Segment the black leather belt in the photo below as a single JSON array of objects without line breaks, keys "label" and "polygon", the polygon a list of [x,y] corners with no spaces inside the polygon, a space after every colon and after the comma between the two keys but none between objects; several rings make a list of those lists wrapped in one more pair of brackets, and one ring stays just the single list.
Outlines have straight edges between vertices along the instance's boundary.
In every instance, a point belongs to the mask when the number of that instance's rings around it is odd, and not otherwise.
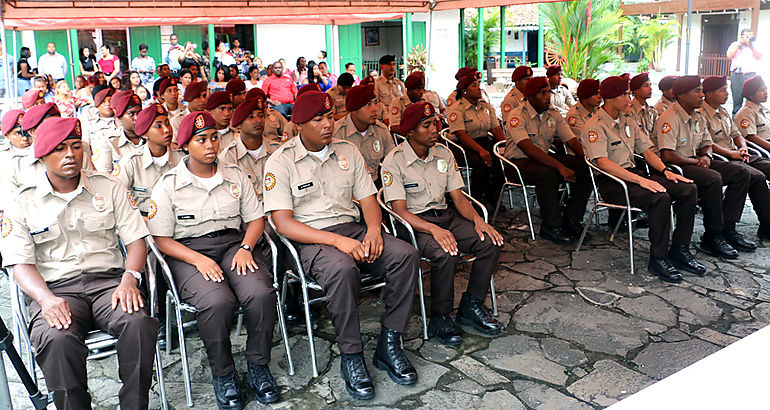
[{"label": "black leather belt", "polygon": [[200,236],[202,238],[216,238],[228,235],[237,234],[241,232],[237,229],[229,228],[230,229],[226,229],[218,231],[208,233]]},{"label": "black leather belt", "polygon": [[417,216],[422,217],[439,217],[443,216],[446,210],[443,210],[431,209],[417,214]]}]

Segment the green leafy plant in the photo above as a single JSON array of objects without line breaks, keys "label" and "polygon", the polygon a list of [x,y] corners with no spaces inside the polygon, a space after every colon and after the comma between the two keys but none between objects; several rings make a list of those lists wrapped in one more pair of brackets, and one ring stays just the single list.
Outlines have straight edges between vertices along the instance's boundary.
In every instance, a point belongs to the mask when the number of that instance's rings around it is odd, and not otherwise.
[{"label": "green leafy plant", "polygon": [[679,37],[679,23],[675,20],[665,20],[659,15],[655,18],[651,19],[640,28],[641,37],[640,44],[643,55],[650,63],[651,68],[657,71],[662,71],[661,62],[664,49]]},{"label": "green leafy plant", "polygon": [[[475,67],[477,60],[478,40],[477,11],[473,10],[466,10],[464,34],[465,52],[465,65]],[[484,34],[484,41],[483,50],[485,59],[489,55],[491,47],[499,43],[499,10],[492,11],[491,9],[485,9],[483,26]]]},{"label": "green leafy plant", "polygon": [[407,56],[406,69],[407,67],[407,76],[413,72],[418,71],[427,71],[428,66],[427,50],[420,44],[410,50]]}]

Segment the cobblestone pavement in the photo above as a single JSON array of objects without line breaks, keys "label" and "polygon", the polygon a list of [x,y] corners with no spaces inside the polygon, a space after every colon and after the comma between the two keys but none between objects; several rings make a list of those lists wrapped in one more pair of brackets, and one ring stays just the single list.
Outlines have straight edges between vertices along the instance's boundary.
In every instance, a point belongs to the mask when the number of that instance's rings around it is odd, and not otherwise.
[{"label": "cobblestone pavement", "polygon": [[[502,216],[496,225],[503,228],[507,241],[495,277],[500,320],[507,326],[503,334],[492,339],[465,329],[463,346],[452,349],[422,338],[418,306],[403,343],[420,374],[419,384],[405,387],[396,385],[381,371],[375,369],[370,362],[379,329],[378,317],[384,309],[376,292],[363,295],[360,307],[365,353],[376,387],[376,398],[367,402],[351,400],[339,375],[339,351],[333,341],[333,330],[325,310],[313,324],[320,376],[312,379],[305,326],[289,327],[296,374],[289,377],[283,346],[276,330],[271,368],[282,390],[282,400],[273,408],[343,408],[360,407],[414,409],[478,408],[509,409],[585,409],[605,407],[673,373],[770,323],[770,248],[764,243],[754,254],[744,254],[736,261],[719,260],[698,252],[696,256],[709,268],[706,277],[687,275],[680,285],[665,284],[645,273],[649,245],[644,228],[634,232],[637,274],[630,276],[626,235],[620,235],[612,245],[606,225],[592,226],[594,238],[579,252],[541,240],[532,241],[522,223],[527,217],[520,212],[513,218]],[[96,408],[116,408],[120,384],[117,377],[116,357],[88,362],[90,388]],[[195,408],[216,409],[205,352],[195,332],[187,337]],[[186,409],[179,349],[174,349],[170,355],[162,354],[168,399],[172,408]],[[15,407],[29,408],[29,400],[6,360]],[[748,203],[739,230],[750,238],[755,238],[757,221]],[[233,335],[234,351],[240,374],[245,375],[244,336]],[[7,279],[3,276],[0,309],[3,318],[9,323]],[[242,376],[241,385],[248,408],[261,407]],[[468,265],[456,277],[456,302],[467,284]],[[699,215],[693,242],[697,246],[703,226]],[[153,385],[151,407],[159,408],[157,385]]]}]

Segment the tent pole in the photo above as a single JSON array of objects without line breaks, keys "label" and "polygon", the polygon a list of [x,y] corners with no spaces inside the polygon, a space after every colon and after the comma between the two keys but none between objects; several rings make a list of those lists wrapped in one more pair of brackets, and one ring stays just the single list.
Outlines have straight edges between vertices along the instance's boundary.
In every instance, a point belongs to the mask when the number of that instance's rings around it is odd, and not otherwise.
[{"label": "tent pole", "polygon": [[216,73],[214,65],[215,51],[216,51],[215,46],[215,38],[214,25],[209,23],[207,27],[208,35],[209,48],[210,68],[211,78],[216,78]]},{"label": "tent pole", "polygon": [[6,38],[6,33],[4,21],[4,17],[2,20],[2,32],[0,32],[0,41],[2,41],[3,51],[3,57],[5,61],[3,75],[5,82],[4,93],[5,91],[4,99],[11,99],[10,86],[10,80],[11,80],[8,69],[10,65],[10,61]]},{"label": "tent pole", "polygon": [[692,25],[691,27],[692,5],[692,0],[688,0],[687,20],[686,35],[686,39],[685,62],[684,73],[686,76],[689,72],[688,70],[689,68],[690,43],[691,35],[691,31]]},{"label": "tent pole", "polygon": [[505,69],[507,68],[506,59],[506,23],[505,18],[506,6],[500,6],[500,42],[499,40],[500,48],[500,68]]},{"label": "tent pole", "polygon": [[465,29],[465,16],[464,9],[460,9],[459,38],[458,37],[459,48],[458,46],[459,52],[459,58],[458,67],[465,67],[465,45],[464,41]]},{"label": "tent pole", "polygon": [[[428,26],[427,30],[428,32],[427,36],[426,53],[426,63],[425,72],[431,70],[431,55],[432,35],[433,13],[433,8],[435,3],[431,2],[429,13]],[[430,82],[430,76],[426,76],[426,84],[425,88],[429,88],[428,86]]]},{"label": "tent pole", "polygon": [[545,63],[544,58],[545,51],[544,46],[544,32],[543,15],[541,10],[541,6],[542,5],[538,4],[538,48],[537,52],[538,54],[537,59],[538,63],[538,67],[544,67]]},{"label": "tent pole", "polygon": [[[21,54],[17,52],[18,48],[17,39],[17,34],[16,30],[12,30],[12,34],[13,38],[12,40],[13,44],[13,49],[15,53],[19,54]],[[18,95],[18,81],[14,81],[13,86],[13,98],[15,99]],[[18,60],[18,55],[17,57],[17,62]],[[18,72],[17,75],[18,77]]]},{"label": "tent pole", "polygon": [[479,72],[483,72],[484,68],[484,9],[479,7],[477,17],[477,69]]},{"label": "tent pole", "polygon": [[[70,73],[70,77],[72,80],[73,85],[74,83],[74,78],[75,74],[74,69],[74,62],[73,58],[72,47],[71,30],[65,30],[66,32],[67,37],[68,53],[70,68],[69,73]],[[72,84],[69,85],[72,87]],[[65,79],[66,81],[66,77],[65,75]]]},{"label": "tent pole", "polygon": [[256,57],[258,56],[257,52],[258,48],[257,33],[257,24],[253,24],[253,48],[254,46],[253,52],[253,56]]}]

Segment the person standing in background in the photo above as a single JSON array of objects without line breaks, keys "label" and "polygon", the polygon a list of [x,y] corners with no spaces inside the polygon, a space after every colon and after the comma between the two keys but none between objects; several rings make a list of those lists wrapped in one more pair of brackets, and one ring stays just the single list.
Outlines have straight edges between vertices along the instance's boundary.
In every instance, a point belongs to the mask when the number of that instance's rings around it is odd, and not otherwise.
[{"label": "person standing in background", "polygon": [[22,47],[20,50],[20,57],[17,63],[17,95],[22,96],[27,90],[31,88],[31,80],[35,75],[35,74],[27,59],[31,58],[31,53],[29,47]]},{"label": "person standing in background", "polygon": [[168,65],[172,73],[176,73],[181,69],[180,58],[184,52],[182,48],[178,43],[178,38],[176,34],[172,33],[169,37],[170,47],[164,59],[164,63]]},{"label": "person standing in background", "polygon": [[80,49],[79,56],[79,61],[81,74],[85,76],[91,76],[95,74],[98,70],[97,61],[92,50],[87,46],[85,46]]},{"label": "person standing in background", "polygon": [[[100,69],[105,75],[110,82],[114,78],[120,78],[121,69],[120,64],[119,58],[115,55],[112,54],[111,46],[107,44],[103,44],[100,48],[100,50],[102,57],[98,62]],[[57,81],[59,79],[53,78]]]},{"label": "person standing in background", "polygon": [[39,57],[37,69],[39,74],[42,75],[50,74],[54,80],[65,79],[67,72],[67,62],[63,55],[56,52],[56,47],[53,42],[49,42],[46,46],[47,53]]},{"label": "person standing in background", "polygon": [[742,106],[744,97],[742,93],[743,83],[748,79],[754,77],[757,73],[757,66],[762,58],[762,54],[754,47],[755,38],[753,32],[749,29],[742,29],[739,40],[731,44],[726,52],[727,58],[731,59],[730,75],[731,91],[733,102],[732,114],[735,115]]},{"label": "person standing in background", "polygon": [[156,69],[156,64],[154,60],[151,56],[148,56],[148,44],[139,44],[139,55],[132,60],[130,65],[130,69],[137,72],[140,76],[142,85],[146,88],[152,89],[154,78],[154,73]]},{"label": "person standing in background", "polygon": [[[10,83],[15,77],[15,68],[16,62],[14,56],[6,53],[4,46],[0,41],[0,97],[10,96],[11,86],[10,88]],[[5,71],[8,71],[8,84],[6,81]]]}]

